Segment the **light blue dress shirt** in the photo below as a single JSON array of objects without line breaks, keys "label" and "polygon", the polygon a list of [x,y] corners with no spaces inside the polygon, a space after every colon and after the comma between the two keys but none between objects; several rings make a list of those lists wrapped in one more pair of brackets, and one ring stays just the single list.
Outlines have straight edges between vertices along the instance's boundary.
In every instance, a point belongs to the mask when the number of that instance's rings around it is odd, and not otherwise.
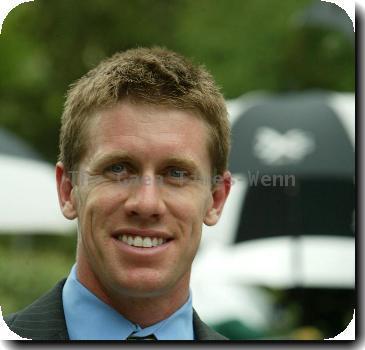
[{"label": "light blue dress shirt", "polygon": [[132,323],[111,307],[102,301],[79,282],[76,273],[76,266],[74,264],[63,288],[62,296],[67,329],[71,340],[123,340],[133,333],[133,336],[146,336],[153,333],[158,340],[194,340],[192,299],[191,290],[187,302],[168,318],[148,327],[142,329],[139,325]]}]

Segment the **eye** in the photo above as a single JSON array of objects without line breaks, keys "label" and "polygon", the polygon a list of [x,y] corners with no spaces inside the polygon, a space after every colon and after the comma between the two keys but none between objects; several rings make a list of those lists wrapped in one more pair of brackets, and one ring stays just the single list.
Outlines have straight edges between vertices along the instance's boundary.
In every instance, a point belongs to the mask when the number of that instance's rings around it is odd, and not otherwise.
[{"label": "eye", "polygon": [[174,178],[183,178],[187,176],[188,174],[188,172],[184,170],[177,168],[169,168],[167,174],[170,176]]},{"label": "eye", "polygon": [[120,180],[124,179],[128,176],[129,172],[129,170],[125,164],[123,163],[116,163],[107,167],[104,172],[105,175],[114,180]]},{"label": "eye", "polygon": [[164,177],[164,178],[166,182],[170,182],[172,184],[183,185],[187,183],[190,178],[190,174],[189,171],[176,167],[171,167],[166,170]]},{"label": "eye", "polygon": [[110,171],[116,174],[119,174],[123,172],[124,171],[126,171],[126,166],[122,164],[114,164],[109,167],[109,169]]}]

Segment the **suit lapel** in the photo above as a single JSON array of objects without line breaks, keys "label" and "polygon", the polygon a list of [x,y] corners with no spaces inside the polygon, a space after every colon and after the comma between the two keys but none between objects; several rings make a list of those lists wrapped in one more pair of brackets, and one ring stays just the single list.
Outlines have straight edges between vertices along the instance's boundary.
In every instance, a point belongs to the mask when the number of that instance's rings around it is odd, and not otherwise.
[{"label": "suit lapel", "polygon": [[18,313],[5,317],[5,321],[10,329],[21,337],[36,340],[69,340],[63,308],[62,301],[62,289],[65,282],[65,278],[57,284],[52,290]]},{"label": "suit lapel", "polygon": [[201,341],[210,340],[228,340],[227,338],[216,332],[208,326],[202,321],[200,319],[198,315],[194,309],[193,311],[193,323],[195,338],[195,340]]}]

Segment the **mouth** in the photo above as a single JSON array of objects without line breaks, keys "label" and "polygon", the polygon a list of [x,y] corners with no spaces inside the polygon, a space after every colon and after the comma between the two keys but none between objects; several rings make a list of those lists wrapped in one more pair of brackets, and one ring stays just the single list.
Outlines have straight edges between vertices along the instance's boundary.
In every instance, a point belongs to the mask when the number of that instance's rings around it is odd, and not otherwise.
[{"label": "mouth", "polygon": [[138,248],[147,249],[151,249],[162,246],[172,240],[172,238],[167,236],[167,234],[160,232],[154,231],[132,230],[126,231],[124,232],[118,232],[112,235],[114,239],[115,239],[129,246]]},{"label": "mouth", "polygon": [[150,248],[162,245],[162,244],[166,243],[166,239],[164,239],[160,237],[149,237],[135,236],[123,234],[118,236],[117,239],[131,246],[143,248]]}]

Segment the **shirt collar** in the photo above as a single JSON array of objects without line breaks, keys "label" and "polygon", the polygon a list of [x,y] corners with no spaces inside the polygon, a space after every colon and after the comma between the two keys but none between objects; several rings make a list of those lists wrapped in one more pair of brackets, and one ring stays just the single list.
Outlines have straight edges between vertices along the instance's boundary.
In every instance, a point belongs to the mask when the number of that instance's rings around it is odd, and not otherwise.
[{"label": "shirt collar", "polygon": [[167,318],[151,326],[142,329],[139,325],[132,323],[111,307],[97,297],[78,281],[76,274],[76,266],[74,264],[63,288],[62,297],[67,328],[70,340],[121,340],[126,339],[133,331],[135,336],[146,336],[153,333],[158,340],[194,340],[193,321],[192,297],[190,291],[188,301],[171,315]]}]

